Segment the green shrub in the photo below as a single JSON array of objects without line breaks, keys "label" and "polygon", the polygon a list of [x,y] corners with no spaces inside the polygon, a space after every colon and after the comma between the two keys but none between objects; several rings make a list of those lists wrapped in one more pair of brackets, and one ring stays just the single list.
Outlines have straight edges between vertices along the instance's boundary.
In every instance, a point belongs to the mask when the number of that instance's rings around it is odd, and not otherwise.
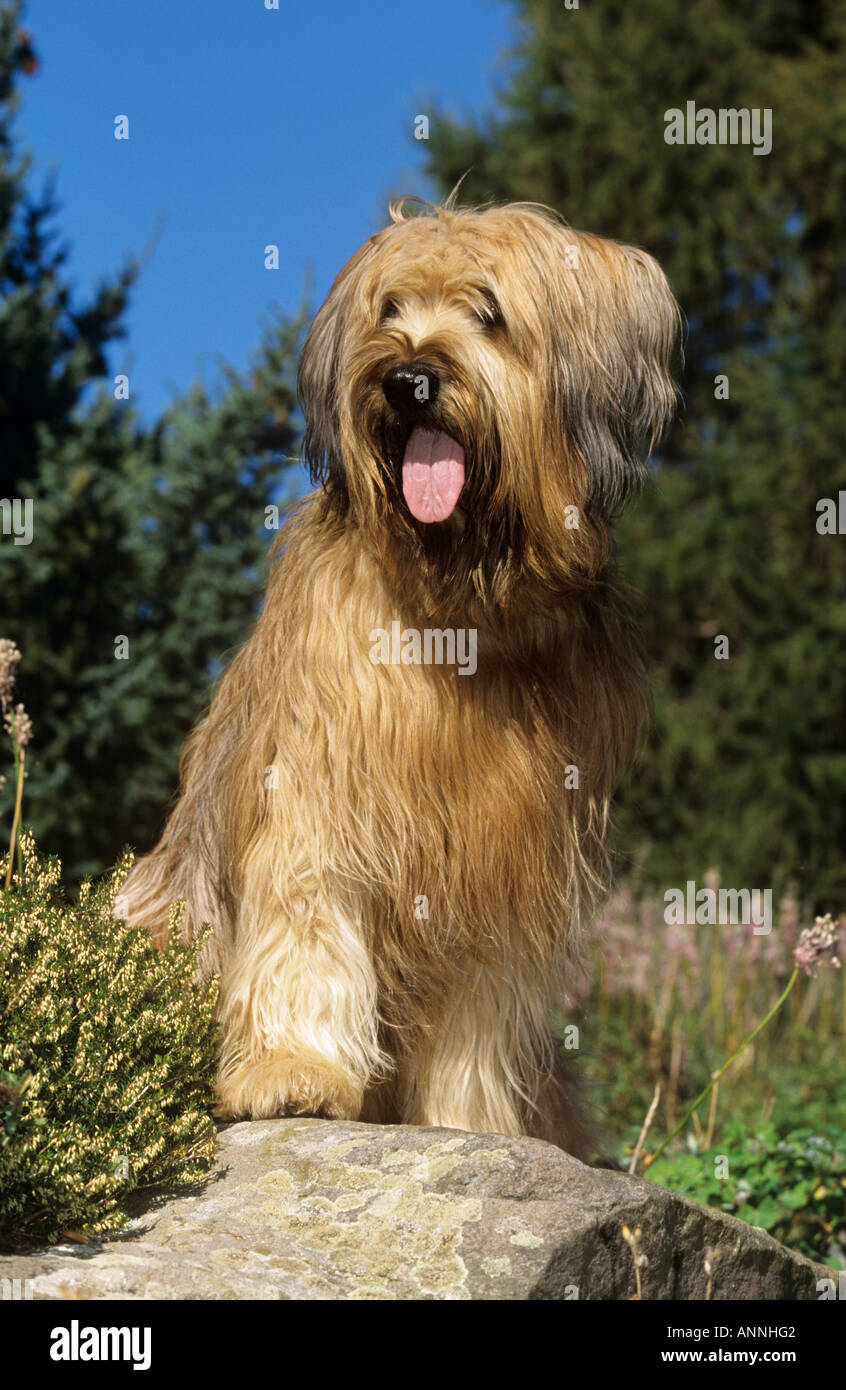
[{"label": "green shrub", "polygon": [[21,840],[23,870],[0,895],[0,1237],[6,1246],[55,1241],[67,1229],[94,1234],[114,1229],[126,1218],[121,1205],[130,1192],[151,1185],[195,1182],[214,1152],[215,1126],[207,1110],[213,1100],[215,982],[199,987],[194,984],[195,960],[203,940],[158,951],[147,935],[114,918],[114,902],[131,864],[129,856],[99,885],[84,884],[77,902],[70,904],[61,890],[59,861],[39,857],[30,834]]},{"label": "green shrub", "polygon": [[[838,1268],[843,1266],[843,1253],[846,1242],[846,1131],[815,1134],[808,1127],[780,1135],[772,1124],[762,1123],[749,1130],[742,1123],[726,1122],[722,1143],[706,1151],[669,1153],[655,1160],[644,1176],[702,1204],[725,1211],[753,1225],[761,1227],[777,1239],[809,1256]],[[718,1156],[728,1158],[728,1176],[718,1178]]]}]

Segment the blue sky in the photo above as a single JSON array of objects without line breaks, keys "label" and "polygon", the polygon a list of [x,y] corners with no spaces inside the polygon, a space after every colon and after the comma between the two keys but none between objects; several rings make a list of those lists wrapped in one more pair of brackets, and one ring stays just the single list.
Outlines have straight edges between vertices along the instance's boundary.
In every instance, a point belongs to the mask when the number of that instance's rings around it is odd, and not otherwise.
[{"label": "blue sky", "polygon": [[[39,191],[47,170],[55,172],[60,209],[56,227],[70,249],[68,276],[82,294],[158,237],[135,289],[127,320],[128,338],[113,347],[112,367],[130,372],[133,404],[149,422],[197,376],[212,386],[219,356],[244,369],[260,337],[260,321],[273,302],[294,313],[302,299],[306,274],[312,272],[314,305],[324,296],[338,268],[363,240],[386,221],[387,197],[393,193],[430,192],[422,175],[423,151],[413,137],[413,117],[438,105],[454,116],[468,115],[490,107],[513,35],[513,12],[505,0],[428,0],[422,7],[377,0],[361,5],[280,0],[279,11],[267,11],[262,0],[30,0],[23,15],[43,64],[35,78],[22,78],[18,137],[33,152],[32,186]],[[270,242],[280,246],[280,270],[263,267],[263,247]],[[114,140],[114,119],[129,116],[130,140]]]}]

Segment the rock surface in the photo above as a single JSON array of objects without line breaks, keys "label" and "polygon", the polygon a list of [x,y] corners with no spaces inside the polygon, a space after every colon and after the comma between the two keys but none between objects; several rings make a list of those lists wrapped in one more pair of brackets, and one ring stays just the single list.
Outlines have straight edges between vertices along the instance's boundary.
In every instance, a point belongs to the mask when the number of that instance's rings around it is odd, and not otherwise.
[{"label": "rock surface", "polygon": [[234,1124],[221,1131],[218,1164],[199,1195],[169,1196],[100,1246],[61,1246],[35,1255],[0,1257],[0,1279],[29,1279],[36,1299],[443,1299],[628,1299],[635,1294],[634,1259],[621,1234],[622,1224],[642,1229],[644,1299],[704,1299],[706,1253],[710,1248],[714,1299],[816,1299],[816,1280],[829,1274],[752,1227],[624,1174],[589,1168],[543,1142],[446,1130],[297,1119]]}]

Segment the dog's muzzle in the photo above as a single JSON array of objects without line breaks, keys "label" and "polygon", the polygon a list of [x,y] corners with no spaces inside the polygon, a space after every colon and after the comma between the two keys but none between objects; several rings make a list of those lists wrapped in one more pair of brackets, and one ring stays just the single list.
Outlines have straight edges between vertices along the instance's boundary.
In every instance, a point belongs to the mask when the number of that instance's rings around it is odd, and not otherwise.
[{"label": "dog's muzzle", "polygon": [[382,377],[382,389],[388,403],[409,429],[402,464],[402,492],[409,510],[416,520],[426,524],[446,521],[455,509],[465,481],[465,458],[463,446],[442,429],[433,426],[429,413],[438,396],[440,383],[437,373],[425,364],[412,362],[394,365]]}]

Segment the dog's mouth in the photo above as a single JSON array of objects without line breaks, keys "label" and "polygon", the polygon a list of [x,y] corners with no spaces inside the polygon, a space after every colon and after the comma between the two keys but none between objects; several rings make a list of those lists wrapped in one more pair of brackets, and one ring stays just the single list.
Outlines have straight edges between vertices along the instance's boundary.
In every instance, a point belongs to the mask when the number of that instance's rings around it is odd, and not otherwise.
[{"label": "dog's mouth", "polygon": [[410,513],[417,521],[427,525],[446,521],[454,512],[465,482],[465,452],[461,443],[442,429],[418,425],[412,429],[406,443],[402,460],[402,492]]},{"label": "dog's mouth", "polygon": [[441,526],[470,505],[471,480],[474,470],[461,434],[453,421],[434,409],[425,408],[410,410],[392,410],[383,414],[372,434],[390,490],[401,508],[400,493],[408,517],[417,523],[423,533],[431,529],[433,539],[440,534]]}]

